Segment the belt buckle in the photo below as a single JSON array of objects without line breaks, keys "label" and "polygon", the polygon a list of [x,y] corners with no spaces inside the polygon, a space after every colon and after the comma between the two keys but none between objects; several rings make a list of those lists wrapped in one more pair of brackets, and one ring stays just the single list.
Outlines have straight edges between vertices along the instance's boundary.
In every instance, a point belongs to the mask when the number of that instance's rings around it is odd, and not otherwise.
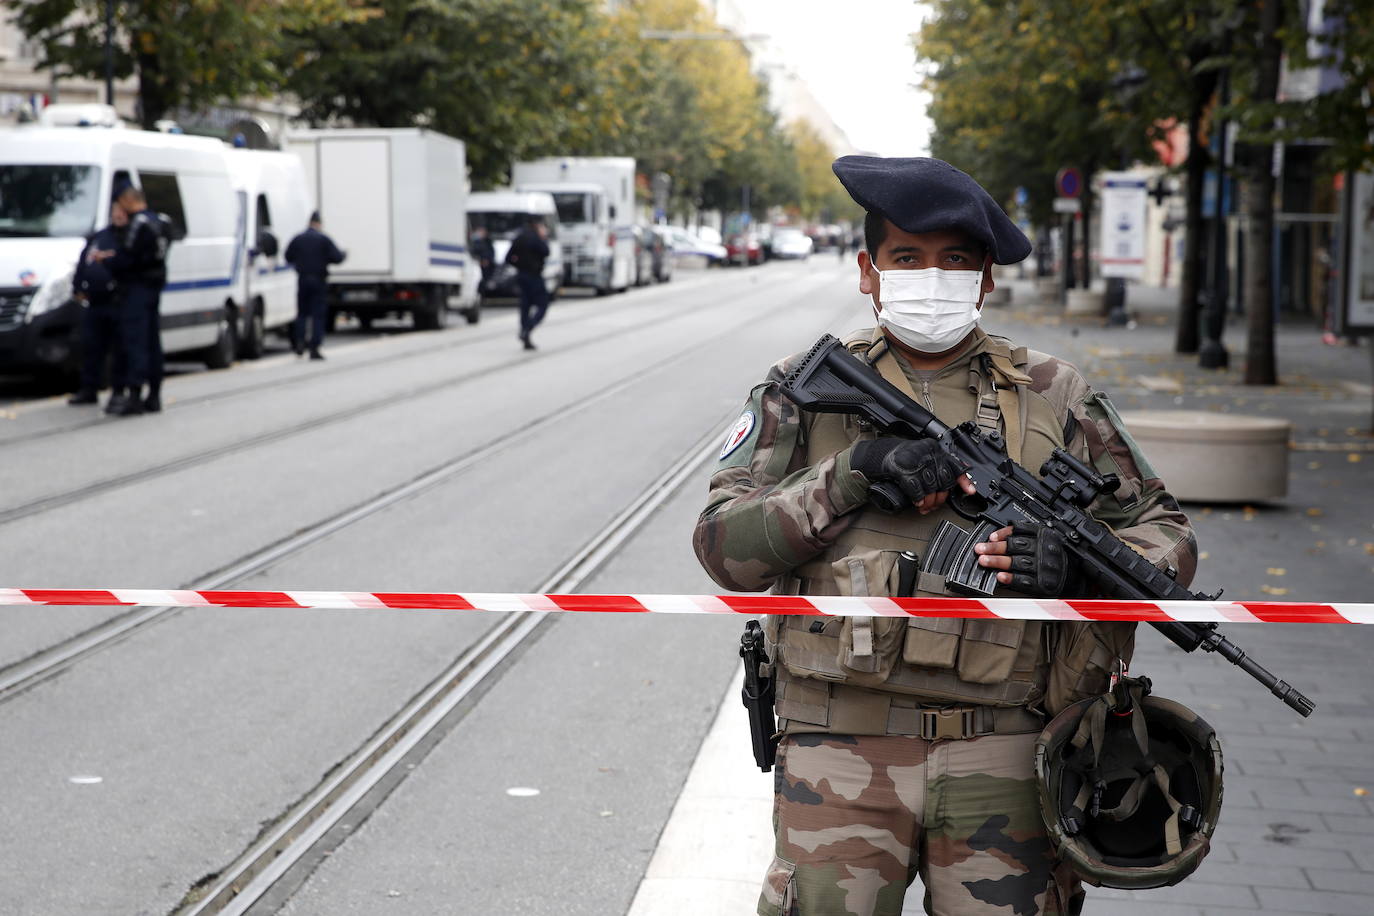
[{"label": "belt buckle", "polygon": [[922,710],[922,737],[929,741],[950,740],[963,740],[974,736],[975,732],[974,710],[967,708]]}]

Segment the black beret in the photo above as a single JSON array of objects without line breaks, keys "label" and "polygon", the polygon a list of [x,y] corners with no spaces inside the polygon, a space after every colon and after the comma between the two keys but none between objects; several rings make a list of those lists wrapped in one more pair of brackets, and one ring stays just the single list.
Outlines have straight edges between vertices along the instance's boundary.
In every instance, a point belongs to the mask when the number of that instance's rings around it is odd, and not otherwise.
[{"label": "black beret", "polygon": [[129,179],[121,177],[114,184],[112,188],[111,201],[116,201],[127,191],[135,187]]},{"label": "black beret", "polygon": [[985,244],[997,265],[1020,262],[1032,252],[1031,243],[990,195],[970,176],[946,162],[933,158],[888,158],[851,155],[839,158],[831,165],[834,173],[855,201],[865,210],[882,216],[901,229],[912,234],[953,229],[959,229]]}]

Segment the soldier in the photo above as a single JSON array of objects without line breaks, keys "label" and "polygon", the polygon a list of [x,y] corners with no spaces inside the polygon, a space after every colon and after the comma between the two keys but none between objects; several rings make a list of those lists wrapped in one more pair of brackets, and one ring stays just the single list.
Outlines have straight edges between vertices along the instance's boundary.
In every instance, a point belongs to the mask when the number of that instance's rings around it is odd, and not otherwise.
[{"label": "soldier", "polygon": [[324,360],[320,350],[328,317],[327,276],[329,265],[341,263],[346,256],[322,230],[320,213],[312,212],[307,229],[290,240],[283,258],[296,269],[298,276],[298,312],[292,330],[293,351],[299,356],[308,348],[312,360]]},{"label": "soldier", "polygon": [[[1076,877],[1054,858],[1039,811],[1032,748],[1047,718],[1074,701],[1103,692],[1114,663],[1131,658],[1135,624],[1043,623],[1039,621],[773,617],[767,626],[781,739],[777,752],[774,859],[768,869],[757,912],[770,916],[898,916],[907,886],[920,876],[929,914],[1078,913],[1084,898]],[[983,297],[994,288],[992,265],[1016,263],[1031,251],[1026,238],[975,180],[941,160],[845,156],[834,163],[835,174],[865,212],[864,248],[857,252],[859,290],[871,298],[878,326],[847,337],[846,347],[950,425],[969,420],[1004,435],[1011,456],[1033,470],[1058,446],[1123,479],[1119,491],[1096,501],[1091,513],[1161,567],[1172,565],[1185,584],[1195,572],[1196,546],[1188,521],[1124,429],[1106,395],[1092,390],[1071,364],[985,333],[977,326]],[[896,595],[902,551],[922,556],[940,522],[961,520],[946,504],[950,489],[972,485],[934,443],[883,436],[848,415],[801,413],[779,390],[796,357],[781,361],[756,388],[722,448],[693,540],[697,556],[716,582],[727,589],[813,595]],[[1055,532],[1018,527],[999,530],[974,548],[982,566],[997,570],[999,595],[1066,596],[1082,593],[1077,571]],[[869,504],[869,486],[894,482],[910,501],[907,509],[887,516]],[[923,569],[912,592],[917,596],[948,595],[943,576]]]}]

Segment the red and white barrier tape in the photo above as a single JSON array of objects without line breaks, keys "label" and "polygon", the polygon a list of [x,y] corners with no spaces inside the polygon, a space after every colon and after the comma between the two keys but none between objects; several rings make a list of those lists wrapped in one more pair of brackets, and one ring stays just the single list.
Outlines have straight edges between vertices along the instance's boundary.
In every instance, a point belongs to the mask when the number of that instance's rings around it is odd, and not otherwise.
[{"label": "red and white barrier tape", "polygon": [[1136,600],[909,598],[742,595],[554,595],[550,594],[281,591],[94,589],[30,589],[0,588],[0,605],[86,606],[95,605],[277,608],[598,612],[621,613],[682,613],[756,615],[867,616],[1030,619],[1034,620],[1252,623],[1257,622],[1374,624],[1374,603],[1349,603],[1140,601]]}]

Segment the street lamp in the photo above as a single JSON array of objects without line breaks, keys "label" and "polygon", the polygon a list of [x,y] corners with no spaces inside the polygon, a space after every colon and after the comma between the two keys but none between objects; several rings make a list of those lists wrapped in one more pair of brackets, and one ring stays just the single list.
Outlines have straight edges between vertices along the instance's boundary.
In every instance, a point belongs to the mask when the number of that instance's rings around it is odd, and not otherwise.
[{"label": "street lamp", "polygon": [[[1210,288],[1202,294],[1205,298],[1202,319],[1203,341],[1198,350],[1198,363],[1201,368],[1224,369],[1229,366],[1229,355],[1221,340],[1225,324],[1229,284],[1229,275],[1226,259],[1227,247],[1225,193],[1229,123],[1220,111],[1230,103],[1230,71],[1228,67],[1221,69],[1217,100],[1216,156],[1215,160],[1214,219],[1208,262],[1212,274]],[[1231,54],[1234,32],[1244,14],[1239,10],[1223,24],[1224,34],[1221,57],[1226,58]]]},{"label": "street lamp", "polygon": [[104,56],[105,70],[106,102],[109,106],[114,106],[113,69],[114,71],[113,54],[114,4],[114,0],[106,0],[105,9],[105,39]]}]

